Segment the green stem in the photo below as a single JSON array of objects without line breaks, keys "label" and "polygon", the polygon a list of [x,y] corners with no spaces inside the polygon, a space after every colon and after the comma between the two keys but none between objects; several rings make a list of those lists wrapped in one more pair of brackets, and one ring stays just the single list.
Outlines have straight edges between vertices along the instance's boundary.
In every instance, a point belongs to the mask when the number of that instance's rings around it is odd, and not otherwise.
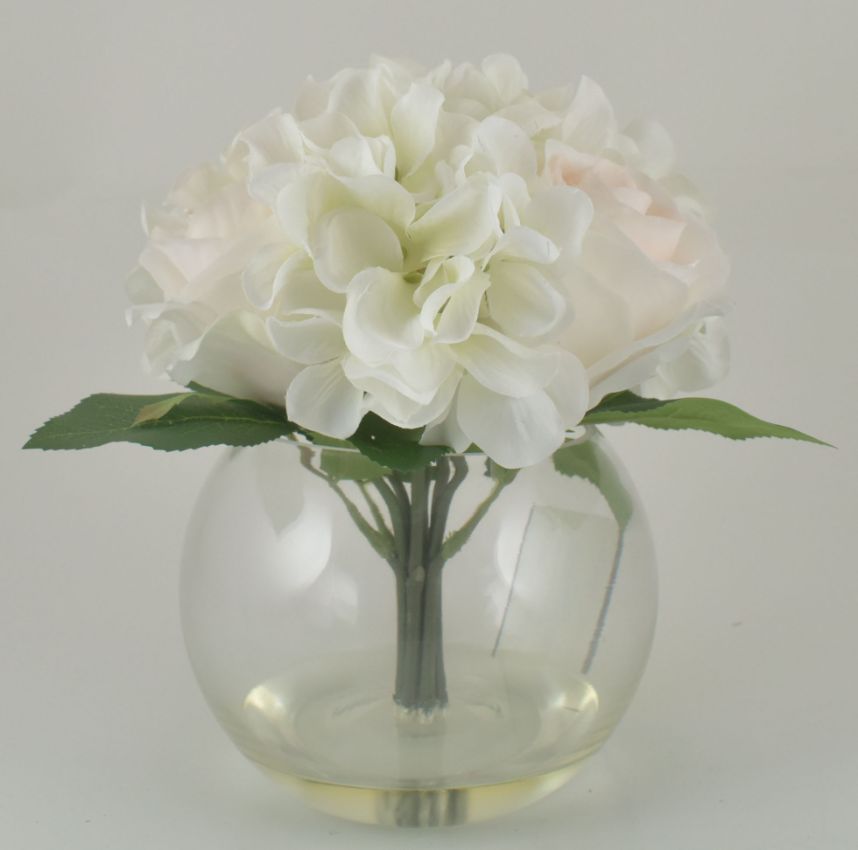
[{"label": "green stem", "polygon": [[443,647],[442,578],[444,565],[466,542],[513,475],[497,476],[490,463],[486,473],[495,480],[491,491],[464,525],[444,540],[453,498],[468,475],[469,465],[463,456],[443,457],[429,465],[406,474],[394,471],[366,480],[352,479],[365,502],[369,520],[348,496],[337,478],[312,464],[313,450],[301,448],[301,462],[310,473],[326,481],[343,503],[356,526],[372,546],[392,567],[395,582],[397,610],[397,648],[394,700],[404,711],[430,718],[448,703]]}]

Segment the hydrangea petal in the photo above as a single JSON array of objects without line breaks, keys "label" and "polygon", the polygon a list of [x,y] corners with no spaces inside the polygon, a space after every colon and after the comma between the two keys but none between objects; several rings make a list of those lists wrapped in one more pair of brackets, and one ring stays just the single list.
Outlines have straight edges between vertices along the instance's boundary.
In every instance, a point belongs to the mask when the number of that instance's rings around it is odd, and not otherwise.
[{"label": "hydrangea petal", "polygon": [[370,365],[379,365],[403,350],[414,349],[423,342],[424,332],[420,322],[419,313],[413,301],[413,285],[406,282],[402,275],[380,268],[366,269],[356,276],[349,287],[343,321],[343,334],[348,349],[357,357]]},{"label": "hydrangea petal", "polygon": [[450,347],[453,354],[465,369],[481,384],[492,391],[513,397],[526,397],[545,387],[553,379],[557,366],[557,356],[552,352],[529,348],[484,325],[477,324],[470,339]]},{"label": "hydrangea petal", "polygon": [[500,235],[498,214],[502,198],[500,189],[483,178],[471,178],[464,184],[439,200],[408,229],[413,245],[411,252],[418,265],[431,258],[475,254],[491,239]]},{"label": "hydrangea petal", "polygon": [[553,283],[532,264],[510,261],[501,261],[492,264],[490,268],[491,285],[487,293],[488,307],[492,318],[504,332],[516,337],[534,337],[546,334],[559,325],[566,316],[567,306],[566,300]]},{"label": "hydrangea petal", "polygon": [[493,115],[482,121],[476,135],[477,146],[485,159],[490,163],[493,173],[500,175],[508,173],[513,173],[527,180],[535,176],[537,163],[534,147],[529,137],[518,125],[507,119]]},{"label": "hydrangea petal", "polygon": [[253,306],[267,311],[272,305],[282,285],[284,276],[281,271],[291,257],[301,259],[300,252],[290,252],[289,247],[280,242],[263,246],[248,262],[242,273],[242,287],[248,300]]},{"label": "hydrangea petal", "polygon": [[286,411],[289,419],[302,427],[336,438],[345,439],[352,435],[359,425],[364,412],[363,405],[363,392],[351,385],[344,375],[340,361],[335,360],[326,363],[307,366],[300,371],[291,382],[285,395]]},{"label": "hydrangea petal", "polygon": [[558,246],[576,255],[580,253],[583,240],[594,218],[594,208],[592,200],[580,189],[567,186],[555,186],[538,191],[522,214],[523,224],[550,239]]},{"label": "hydrangea petal", "polygon": [[483,297],[489,286],[490,280],[488,276],[482,273],[476,273],[468,280],[455,286],[444,306],[435,329],[435,342],[452,344],[461,342],[469,338],[477,322],[483,301]]},{"label": "hydrangea petal", "polygon": [[501,104],[509,104],[518,98],[528,87],[528,80],[518,60],[513,56],[506,54],[493,54],[485,58],[481,64],[482,71],[495,88]]},{"label": "hydrangea petal", "polygon": [[357,273],[371,267],[382,267],[395,271],[402,266],[402,251],[399,239],[387,223],[372,213],[357,207],[346,207],[335,211],[322,218],[312,231],[310,247],[318,277],[327,287],[336,292],[345,292],[350,282]]},{"label": "hydrangea petal", "polygon": [[545,390],[555,405],[565,428],[570,429],[578,425],[590,406],[589,378],[586,369],[576,356],[566,351],[558,351],[559,366],[553,379]]},{"label": "hydrangea petal", "polygon": [[391,113],[391,128],[397,154],[397,165],[401,177],[408,177],[423,163],[435,144],[438,117],[443,101],[443,94],[434,86],[421,82],[414,82],[404,96],[399,99]]},{"label": "hydrangea petal", "polygon": [[456,405],[456,419],[462,431],[493,460],[507,468],[518,468],[537,463],[547,458],[562,445],[565,437],[565,427],[557,408],[545,391],[539,391],[523,398],[513,398],[493,392],[468,375],[460,383]]},{"label": "hydrangea petal", "polygon": [[269,318],[266,324],[267,330],[272,343],[279,352],[291,360],[306,365],[326,362],[345,354],[345,347],[340,326],[326,317],[309,316],[302,318],[295,318],[284,320]]},{"label": "hydrangea petal", "polygon": [[591,79],[585,76],[582,77],[571,105],[562,125],[562,137],[564,142],[581,151],[599,153],[612,144],[617,131],[617,127],[613,109],[602,88]]}]

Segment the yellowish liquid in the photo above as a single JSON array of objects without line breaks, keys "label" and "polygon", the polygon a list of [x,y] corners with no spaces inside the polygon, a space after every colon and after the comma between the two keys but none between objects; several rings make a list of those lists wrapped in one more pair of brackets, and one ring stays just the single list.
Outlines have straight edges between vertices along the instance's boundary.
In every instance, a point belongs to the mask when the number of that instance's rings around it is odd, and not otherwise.
[{"label": "yellowish liquid", "polygon": [[266,772],[296,790],[309,803],[330,814],[362,822],[395,826],[453,825],[478,821],[519,808],[557,789],[573,775],[581,761],[599,747],[607,730],[597,721],[600,701],[588,681],[561,668],[553,669],[522,652],[499,655],[456,646],[446,654],[450,705],[428,716],[404,711],[395,705],[391,691],[391,659],[384,653],[343,653],[285,672],[251,689],[240,711],[220,718],[241,749]]}]

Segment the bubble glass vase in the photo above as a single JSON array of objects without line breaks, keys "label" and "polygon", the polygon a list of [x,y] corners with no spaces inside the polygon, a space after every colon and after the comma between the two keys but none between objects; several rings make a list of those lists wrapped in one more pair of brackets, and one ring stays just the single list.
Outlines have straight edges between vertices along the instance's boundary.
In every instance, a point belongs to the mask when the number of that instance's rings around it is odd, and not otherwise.
[{"label": "bubble glass vase", "polygon": [[633,695],[650,648],[656,610],[656,581],[651,542],[643,511],[622,467],[597,429],[587,429],[541,464],[518,471],[504,470],[480,454],[447,455],[420,469],[404,472],[383,468],[350,448],[324,447],[289,439],[227,452],[204,485],[188,530],[181,580],[181,607],[187,649],[200,687],[221,726],[251,761],[325,812],[358,821],[397,826],[449,825],[477,821],[513,810],[562,786],[613,731]]}]

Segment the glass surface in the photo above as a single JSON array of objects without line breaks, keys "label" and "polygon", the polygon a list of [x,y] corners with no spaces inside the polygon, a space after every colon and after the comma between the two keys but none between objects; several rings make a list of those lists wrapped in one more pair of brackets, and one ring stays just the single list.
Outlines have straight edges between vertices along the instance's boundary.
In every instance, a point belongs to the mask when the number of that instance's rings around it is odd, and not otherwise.
[{"label": "glass surface", "polygon": [[541,464],[512,474],[478,454],[450,456],[417,473],[391,473],[352,451],[283,441],[228,452],[205,484],[188,531],[182,578],[182,616],[187,646],[198,681],[218,720],[243,752],[268,773],[296,788],[310,803],[336,815],[367,822],[405,826],[465,823],[509,811],[559,788],[614,729],[633,694],[649,651],[655,618],[656,584],[652,548],[644,514],[620,464],[598,432],[592,429]]}]

